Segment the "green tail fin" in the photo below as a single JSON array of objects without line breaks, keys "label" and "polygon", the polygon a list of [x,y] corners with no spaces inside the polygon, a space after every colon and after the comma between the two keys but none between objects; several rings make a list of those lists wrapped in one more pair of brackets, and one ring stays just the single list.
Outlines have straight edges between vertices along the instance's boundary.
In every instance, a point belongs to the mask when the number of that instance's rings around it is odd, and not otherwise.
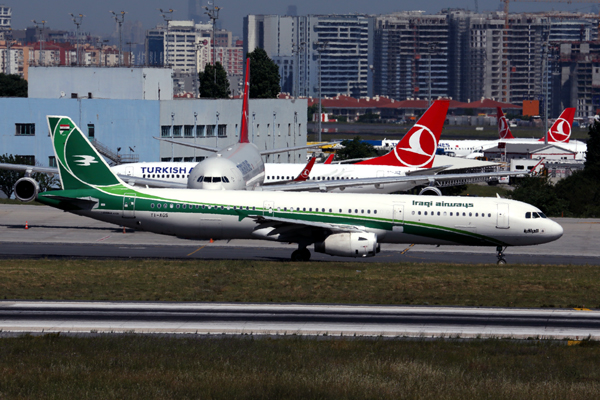
[{"label": "green tail fin", "polygon": [[63,190],[82,189],[98,186],[109,186],[123,183],[111,170],[107,164],[76,125],[69,117],[59,116],[47,116],[49,128],[59,170]]}]

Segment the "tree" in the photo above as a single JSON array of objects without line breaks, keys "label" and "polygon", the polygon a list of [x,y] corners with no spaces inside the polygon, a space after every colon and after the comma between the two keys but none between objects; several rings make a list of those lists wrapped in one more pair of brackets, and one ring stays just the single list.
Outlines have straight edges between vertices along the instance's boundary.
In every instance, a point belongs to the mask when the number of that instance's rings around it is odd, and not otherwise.
[{"label": "tree", "polygon": [[[227,78],[227,74],[220,62],[217,62],[214,67],[209,64],[206,65],[204,71],[199,73],[199,79],[200,85],[199,89],[201,98],[228,98],[231,93],[229,86],[229,82]],[[215,82],[215,69],[216,71],[216,85]]]},{"label": "tree", "polygon": [[3,73],[0,73],[0,97],[28,97],[28,82],[24,79],[18,75],[7,75]]},{"label": "tree", "polygon": [[250,58],[250,98],[277,98],[277,97],[281,91],[280,82],[279,67],[270,59],[265,51],[260,48],[256,48],[254,51],[247,54],[247,58]]},{"label": "tree", "polygon": [[377,156],[377,152],[371,144],[362,141],[358,135],[352,140],[345,140],[340,143],[344,148],[337,151],[336,159],[339,160],[360,159],[365,158],[369,158]]},{"label": "tree", "polygon": [[516,188],[512,193],[511,198],[520,201],[536,206],[546,214],[552,216],[560,216],[562,212],[568,208],[568,204],[562,199],[558,198],[555,188],[550,182],[548,177],[525,177],[518,183]]},{"label": "tree", "polygon": [[600,182],[600,121],[596,120],[590,127],[588,132],[589,138],[587,142],[587,149],[585,165],[585,174],[599,182]]}]

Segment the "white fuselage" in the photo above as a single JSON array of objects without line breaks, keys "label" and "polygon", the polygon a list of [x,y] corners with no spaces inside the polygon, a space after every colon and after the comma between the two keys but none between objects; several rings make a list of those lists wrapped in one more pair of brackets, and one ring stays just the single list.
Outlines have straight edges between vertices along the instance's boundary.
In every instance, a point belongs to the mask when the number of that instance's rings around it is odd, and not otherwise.
[{"label": "white fuselage", "polygon": [[[472,154],[482,153],[485,150],[496,147],[499,143],[504,142],[508,144],[543,144],[537,139],[514,138],[514,139],[480,140],[441,140],[438,144],[438,148],[443,149],[445,153],[453,153],[457,157],[468,157]],[[574,151],[576,160],[585,160],[587,148],[586,143],[577,140],[573,140],[568,143],[556,142],[550,143],[567,150]]]},{"label": "white fuselage", "polygon": [[[137,195],[128,195],[137,203],[127,211],[111,208],[110,202],[101,200],[95,209],[75,213],[136,229],[188,238],[260,239],[279,241],[292,241],[285,233],[296,232],[288,229],[278,230],[277,223],[261,223],[255,220],[258,216],[270,217],[301,229],[305,222],[310,232],[311,223],[334,227],[343,231],[350,228],[376,234],[378,243],[461,244],[491,246],[514,246],[540,244],[555,240],[562,235],[562,227],[550,219],[542,218],[538,209],[522,202],[498,198],[452,197],[447,196],[427,198],[409,195],[398,196],[371,194],[352,195],[324,193],[304,193],[249,191],[240,196],[231,191],[216,191],[176,189],[136,189]],[[307,235],[307,241],[312,243],[318,240]]]}]

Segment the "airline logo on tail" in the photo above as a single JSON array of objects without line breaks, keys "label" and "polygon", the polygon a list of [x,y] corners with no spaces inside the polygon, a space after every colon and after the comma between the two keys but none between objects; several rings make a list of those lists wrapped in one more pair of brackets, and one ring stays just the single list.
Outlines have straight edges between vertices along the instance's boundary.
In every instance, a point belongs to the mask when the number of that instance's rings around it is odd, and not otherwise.
[{"label": "airline logo on tail", "polygon": [[416,124],[407,134],[409,136],[408,147],[401,147],[400,144],[394,148],[394,153],[399,162],[406,166],[418,168],[423,167],[432,162],[436,154],[437,146],[437,140],[434,134],[428,127]]},{"label": "airline logo on tail", "polygon": [[80,157],[80,159],[78,160],[74,160],[75,163],[80,166],[89,166],[93,163],[94,164],[99,163],[97,162],[94,156],[84,155],[75,155],[72,157]]},{"label": "airline logo on tail", "polygon": [[438,143],[449,106],[449,100],[437,100],[432,105],[421,117],[390,153],[385,155],[368,160],[362,161],[356,164],[371,165],[383,165],[404,167],[411,168],[431,168],[435,157]]},{"label": "airline logo on tail", "polygon": [[497,107],[498,129],[498,131],[500,139],[514,139],[514,137],[511,132],[509,126],[508,122],[500,107]]},{"label": "airline logo on tail", "polygon": [[312,157],[303,170],[293,181],[296,182],[301,182],[306,181],[309,177],[311,171],[316,161],[316,157]]},{"label": "airline logo on tail", "polygon": [[[575,108],[566,108],[563,112],[548,131],[548,142],[555,142],[568,143],[570,138],[572,125],[575,113]],[[539,140],[544,142],[544,137]]]}]

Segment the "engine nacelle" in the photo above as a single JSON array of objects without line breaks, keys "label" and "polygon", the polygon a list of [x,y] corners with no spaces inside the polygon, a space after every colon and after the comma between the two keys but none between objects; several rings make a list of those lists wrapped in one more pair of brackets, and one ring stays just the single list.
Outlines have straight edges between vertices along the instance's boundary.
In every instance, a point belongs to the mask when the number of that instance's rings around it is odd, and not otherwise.
[{"label": "engine nacelle", "polygon": [[353,232],[351,233],[339,233],[328,236],[324,241],[315,243],[314,248],[315,252],[323,253],[331,255],[347,257],[371,257],[380,252],[380,246],[377,242],[377,237],[375,233],[360,232],[362,233]]},{"label": "engine nacelle", "polygon": [[23,202],[29,202],[35,200],[40,189],[38,183],[33,179],[29,177],[25,177],[20,179],[15,183],[14,187],[15,197],[19,200]]},{"label": "engine nacelle", "polygon": [[440,189],[435,187],[429,186],[424,188],[419,192],[419,195],[426,195],[430,196],[433,195],[438,196],[442,196],[442,193]]}]

